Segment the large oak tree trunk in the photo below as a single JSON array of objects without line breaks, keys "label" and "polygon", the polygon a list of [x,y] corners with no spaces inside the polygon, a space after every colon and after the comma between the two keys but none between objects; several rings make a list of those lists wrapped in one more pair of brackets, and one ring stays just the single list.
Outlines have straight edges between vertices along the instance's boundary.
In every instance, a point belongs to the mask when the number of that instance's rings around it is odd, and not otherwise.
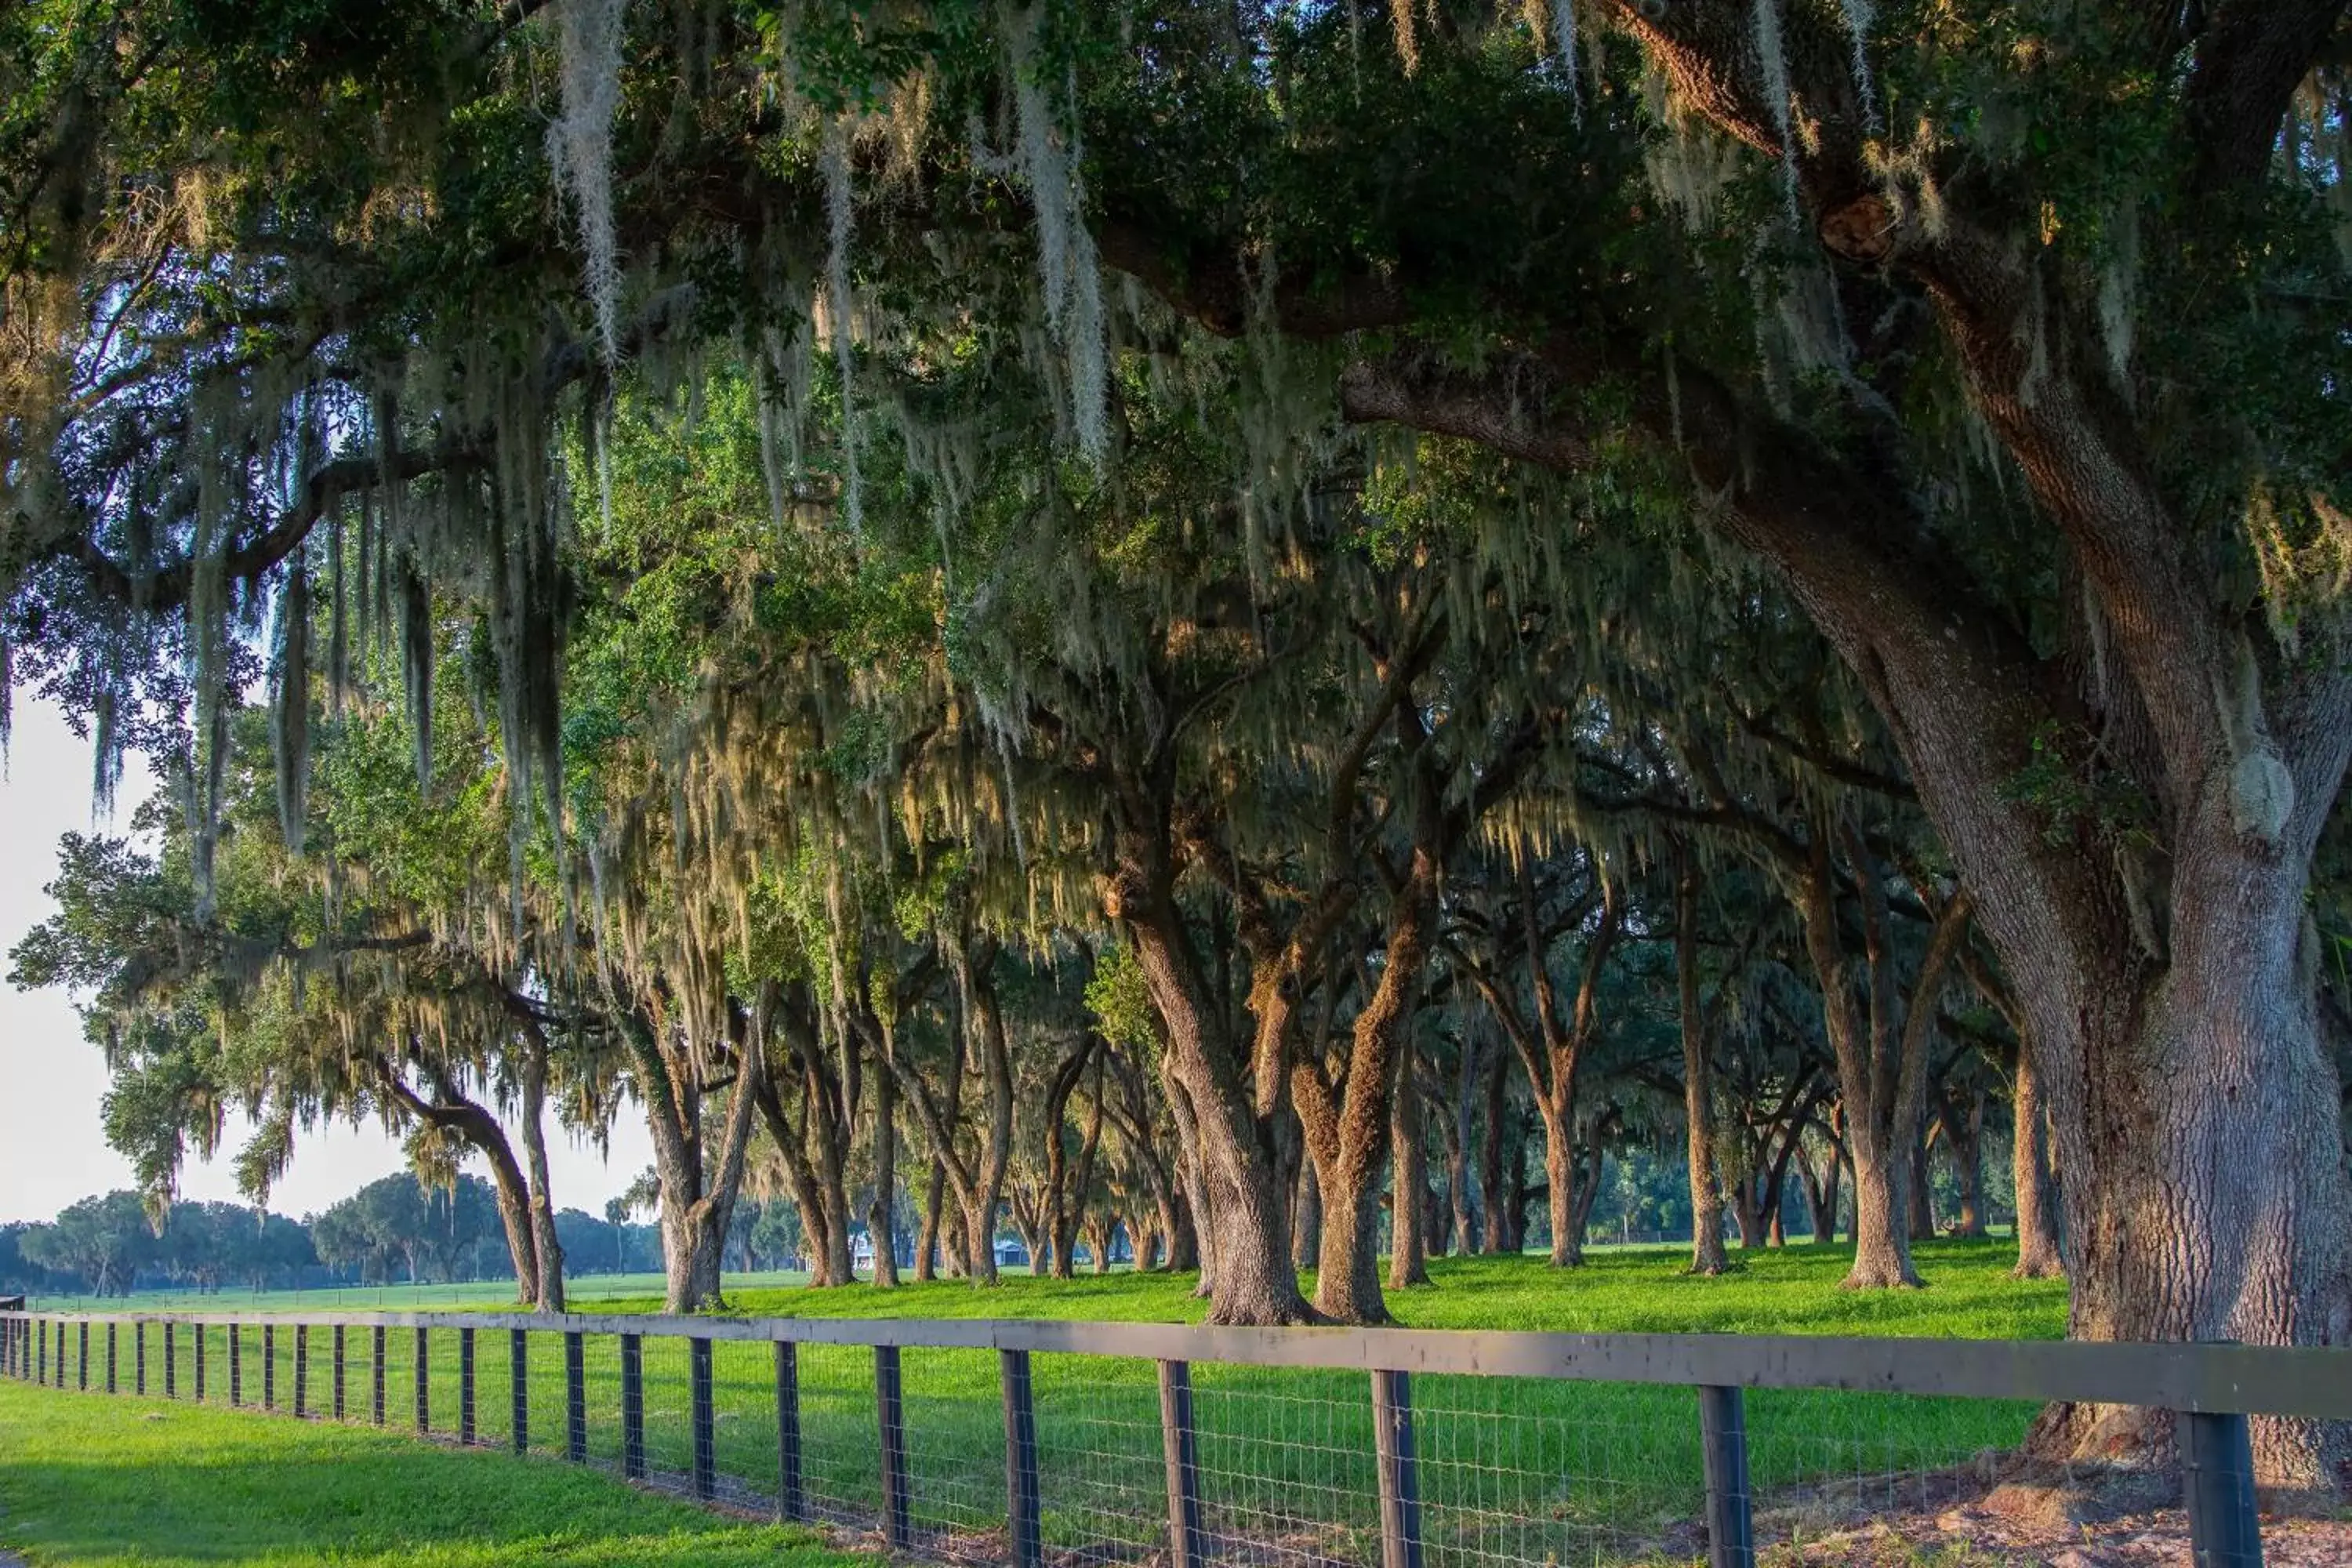
[{"label": "large oak tree trunk", "polygon": [[[2219,835],[2177,859],[2168,963],[2161,971],[2084,975],[2085,992],[2106,1005],[2084,1009],[2085,1029],[2050,1085],[2059,1137],[2074,1337],[2102,1340],[2233,1340],[2259,1343],[2343,1344],[2352,1341],[2352,1192],[2342,1156],[2338,1079],[2316,1018],[2315,939],[2302,909],[2303,873]],[[2255,1418],[2256,1464],[2267,1486],[2325,1490],[2344,1484],[2352,1445],[2342,1429],[2280,1418]],[[2047,1412],[2035,1438],[2043,1448],[2086,1456],[2166,1450],[2162,1416],[2127,1407]],[[2036,1012],[2037,1042],[2064,1025]]]},{"label": "large oak tree trunk", "polygon": [[1983,1124],[1987,1096],[1982,1087],[1970,1089],[1965,1109],[1956,1116],[1948,1113],[1944,1121],[1958,1173],[1959,1192],[1956,1230],[1959,1236],[1980,1238],[1986,1235],[1983,1194]]},{"label": "large oak tree trunk", "polygon": [[1423,1125],[1423,1106],[1410,1038],[1399,1049],[1395,1083],[1391,1099],[1391,1192],[1389,1288],[1401,1289],[1430,1283],[1427,1267],[1428,1173]]},{"label": "large oak tree trunk", "polygon": [[1300,1159],[1292,1207],[1292,1256],[1295,1266],[1302,1270],[1314,1267],[1320,1249],[1323,1217],[1319,1182],[1312,1159]]},{"label": "large oak tree trunk", "polygon": [[1708,1047],[1706,1016],[1700,1004],[1697,865],[1686,844],[1675,840],[1675,962],[1683,1068],[1688,1191],[1694,1217],[1692,1273],[1706,1276],[1719,1275],[1727,1269],[1712,1116],[1711,1053]]},{"label": "large oak tree trunk", "polygon": [[564,1254],[556,1231],[543,1120],[546,1093],[547,1050],[543,1037],[527,1042],[522,1076],[520,1122],[529,1184],[531,1233],[538,1274],[530,1298],[540,1312],[559,1313],[565,1310]]},{"label": "large oak tree trunk", "polygon": [[929,1282],[937,1276],[942,1223],[946,1204],[946,1174],[943,1163],[935,1156],[931,1161],[915,1252],[914,1278],[917,1282]]},{"label": "large oak tree trunk", "polygon": [[1479,1221],[1470,1188],[1469,1150],[1473,1135],[1474,1093],[1480,1054],[1474,1037],[1465,1032],[1461,1044],[1452,1113],[1446,1123],[1446,1167],[1451,1230],[1451,1252],[1466,1257],[1477,1249]]},{"label": "large oak tree trunk", "polygon": [[1550,1235],[1549,1261],[1554,1268],[1580,1267],[1583,1260],[1576,1216],[1576,1152],[1571,1132],[1562,1125],[1557,1110],[1538,1103],[1543,1115],[1546,1144],[1547,1205]]},{"label": "large oak tree trunk", "polygon": [[1213,1323],[1276,1325],[1313,1321],[1289,1258],[1287,1215],[1275,1149],[1234,1068],[1232,1044],[1214,1036],[1222,1026],[1210,1008],[1175,910],[1162,899],[1128,898],[1114,901],[1113,916],[1125,919],[1157,1013],[1168,1035],[1164,1066],[1192,1114],[1179,1117],[1195,1146],[1205,1215],[1203,1279],[1211,1293]]},{"label": "large oak tree trunk", "polygon": [[2019,1258],[2015,1274],[2021,1279],[2059,1278],[2064,1274],[2063,1252],[2059,1226],[2061,1207],[2051,1165],[2048,1121],[2030,1041],[2020,1049],[2012,1088],[2012,1167]]},{"label": "large oak tree trunk", "polygon": [[1316,1285],[1316,1309],[1324,1316],[1341,1322],[1377,1323],[1389,1321],[1377,1264],[1379,1184],[1391,1151],[1392,1081],[1410,1053],[1410,1039],[1435,910],[1440,835],[1435,806],[1423,803],[1407,871],[1391,903],[1380,975],[1352,1022],[1344,1089],[1335,1091],[1319,1062],[1295,1063],[1291,1076],[1292,1094],[1308,1153],[1315,1160],[1325,1213]]},{"label": "large oak tree trunk", "polygon": [[1910,1240],[1932,1240],[1938,1234],[1939,1226],[1934,1203],[1931,1146],[1927,1128],[1923,1125],[1912,1139],[1909,1154],[1910,1167],[1908,1227]]},{"label": "large oak tree trunk", "polygon": [[1906,1209],[1909,1171],[1907,1159],[1900,1153],[1890,1156],[1855,1138],[1853,1144],[1855,1151],[1854,1215],[1855,1260],[1843,1284],[1852,1289],[1916,1287],[1919,1282],[1911,1261]]},{"label": "large oak tree trunk", "polygon": [[746,1028],[740,1018],[730,1027],[737,1062],[736,1079],[715,1150],[707,1149],[702,1129],[708,1067],[660,1026],[646,1018],[624,1016],[621,1038],[631,1055],[654,1148],[666,1276],[665,1310],[675,1314],[695,1312],[719,1300],[724,1245],[742,1175],[745,1153],[757,1113],[756,1079],[765,1071],[763,1044],[772,997],[764,997]]},{"label": "large oak tree trunk", "polygon": [[1823,1163],[1827,1166],[1826,1174],[1816,1168],[1812,1161],[1801,1155],[1799,1167],[1808,1209],[1811,1245],[1827,1245],[1834,1240],[1837,1192],[1835,1178],[1839,1163],[1832,1152]]},{"label": "large oak tree trunk", "polygon": [[1496,1048],[1489,1052],[1483,1077],[1483,1106],[1479,1185],[1484,1210],[1480,1251],[1496,1256],[1509,1249],[1509,1222],[1506,1194],[1507,1098],[1509,1052]]},{"label": "large oak tree trunk", "polygon": [[874,1075],[872,1145],[874,1168],[874,1188],[866,1216],[872,1256],[872,1283],[878,1288],[895,1288],[898,1282],[895,1229],[897,1189],[897,1098],[894,1075],[887,1062],[882,1062]]}]

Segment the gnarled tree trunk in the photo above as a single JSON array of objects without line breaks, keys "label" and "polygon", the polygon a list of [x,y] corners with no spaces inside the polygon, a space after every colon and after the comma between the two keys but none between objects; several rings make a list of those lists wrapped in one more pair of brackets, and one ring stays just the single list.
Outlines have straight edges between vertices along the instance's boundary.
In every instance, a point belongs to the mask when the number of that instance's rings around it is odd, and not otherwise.
[{"label": "gnarled tree trunk", "polygon": [[1489,1052],[1482,1078],[1483,1100],[1480,1190],[1485,1213],[1479,1250],[1489,1255],[1500,1255],[1512,1247],[1506,1175],[1507,1073],[1509,1053],[1497,1049]]},{"label": "gnarled tree trunk", "polygon": [[[2342,1344],[2352,1341],[2352,1194],[2343,1165],[2337,1075],[2318,1027],[2311,930],[2302,910],[2303,874],[2226,827],[2201,841],[2188,834],[2175,865],[2168,963],[2083,973],[2082,1034],[2050,1085],[2063,1171],[2072,1335],[2088,1339]],[[2255,1418],[2256,1464],[2268,1486],[2328,1492],[2340,1486],[2352,1448],[2341,1429],[2284,1418]],[[2169,1433],[2161,1415],[2126,1407],[2048,1411],[2034,1438],[2047,1451],[2078,1455],[2168,1450]],[[2027,1003],[2039,1041],[2063,1037],[2064,1022]]]},{"label": "gnarled tree trunk", "polygon": [[2012,1083],[2012,1167],[2019,1260],[2014,1273],[2021,1279],[2061,1278],[2065,1272],[2060,1226],[2061,1205],[2052,1169],[2048,1120],[2032,1058],[2031,1041],[2021,1044]]},{"label": "gnarled tree trunk", "polygon": [[1717,1276],[1728,1268],[1723,1243],[1721,1201],[1715,1149],[1709,1038],[1714,1012],[1702,1010],[1700,1000],[1697,864],[1687,845],[1678,837],[1674,844],[1675,865],[1675,963],[1683,1068],[1688,1187],[1694,1219],[1692,1274]]},{"label": "gnarled tree trunk", "polygon": [[1427,1254],[1428,1175],[1421,1098],[1409,1022],[1399,1047],[1391,1102],[1391,1187],[1389,1289],[1400,1289],[1428,1284]]}]

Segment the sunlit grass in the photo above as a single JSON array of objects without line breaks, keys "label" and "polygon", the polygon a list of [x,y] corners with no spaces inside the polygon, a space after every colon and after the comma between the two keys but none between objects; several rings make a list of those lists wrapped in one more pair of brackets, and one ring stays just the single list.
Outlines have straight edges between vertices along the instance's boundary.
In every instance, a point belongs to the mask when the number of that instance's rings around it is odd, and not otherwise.
[{"label": "sunlit grass", "polygon": [[[1427,1376],[1413,1380],[1429,1555],[1466,1568],[1494,1560],[1618,1561],[1686,1536],[1702,1484],[1695,1394],[1675,1387]],[[2011,1280],[2006,1244],[1936,1242],[1918,1249],[1929,1289],[1895,1293],[1840,1290],[1846,1253],[1802,1247],[1748,1256],[1725,1278],[1691,1279],[1673,1248],[1601,1251],[1580,1271],[1553,1271],[1539,1258],[1435,1259],[1433,1286],[1391,1296],[1399,1320],[1423,1328],[2052,1338],[2063,1331],[2063,1284]],[[1272,1539],[1296,1539],[1328,1558],[1353,1561],[1378,1521],[1369,1386],[1360,1373],[1195,1366],[1202,1486],[1212,1526],[1256,1553]],[[1165,1530],[1157,1371],[1145,1360],[1041,1354],[1035,1382],[1047,1542],[1089,1555],[1122,1557],[1149,1550]],[[1948,1468],[2019,1440],[2032,1407],[2003,1402],[1767,1390],[1748,1396],[1750,1463],[1765,1500],[1827,1484],[1893,1497],[1901,1479]],[[905,1351],[908,1461],[918,1528],[939,1534],[1001,1530],[1003,1514],[1003,1424],[997,1358],[985,1351]],[[1058,1281],[1013,1274],[992,1289],[948,1279],[887,1291],[730,1283],[727,1312],[750,1316],[990,1317],[1197,1322],[1206,1314],[1191,1279],[1123,1272]],[[881,1508],[873,1353],[855,1347],[802,1346],[798,1352],[804,1484],[820,1516],[867,1524]],[[720,1341],[714,1348],[714,1458],[722,1490],[772,1498],[778,1468],[772,1345]],[[679,1475],[693,1463],[686,1342],[646,1339],[645,1458],[653,1472]],[[488,1330],[474,1336],[475,1440],[501,1447],[512,1439],[510,1338]],[[565,1411],[562,1337],[532,1333],[525,1345],[530,1447],[561,1451]],[[587,1450],[608,1465],[620,1458],[618,1342],[593,1335],[586,1340]],[[461,1423],[457,1334],[438,1330],[427,1344],[430,1426],[446,1434]],[[415,1421],[415,1332],[396,1328],[385,1335],[385,1421],[410,1428]],[[346,1415],[373,1418],[373,1333],[354,1328],[346,1333]],[[331,1339],[312,1329],[303,1390],[313,1414],[331,1405]],[[599,1294],[590,1280],[574,1296],[584,1312],[657,1312],[657,1292]],[[276,1400],[291,1404],[295,1334],[283,1323],[271,1334]],[[261,1398],[261,1334],[249,1326],[241,1336],[241,1396]],[[209,1398],[226,1397],[226,1331],[206,1330]],[[177,1337],[182,1393],[193,1368],[188,1330]]]},{"label": "sunlit grass", "polygon": [[593,1472],[552,1462],[470,1455],[393,1434],[133,1398],[83,1397],[0,1382],[0,1545],[37,1567],[95,1564],[121,1568],[266,1568],[331,1561],[343,1568],[506,1568],[544,1563],[565,1568],[833,1568],[856,1560],[824,1550],[806,1531],[748,1525],[633,1490]]}]

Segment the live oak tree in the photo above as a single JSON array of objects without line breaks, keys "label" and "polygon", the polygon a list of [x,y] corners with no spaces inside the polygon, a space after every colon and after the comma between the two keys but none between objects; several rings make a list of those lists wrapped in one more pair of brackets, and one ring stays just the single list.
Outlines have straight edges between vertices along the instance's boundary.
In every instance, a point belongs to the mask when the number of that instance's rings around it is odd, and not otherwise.
[{"label": "live oak tree", "polygon": [[[13,665],[166,765],[190,805],[192,887],[209,904],[228,708],[259,674],[265,604],[362,592],[416,621],[437,583],[482,606],[516,823],[564,816],[561,683],[567,530],[605,452],[616,368],[632,356],[657,380],[717,347],[756,363],[772,512],[822,509],[852,531],[888,507],[895,442],[934,499],[951,572],[979,408],[1052,432],[1070,468],[1116,483],[1136,409],[1197,392],[1185,368],[1223,353],[1241,437],[1215,455],[1263,586],[1296,524],[1336,447],[1331,417],[1448,434],[1558,479],[1519,536],[1666,510],[1769,570],[1841,658],[1885,731],[1956,875],[2014,995],[2061,1170],[2077,1335],[2339,1343],[2352,1329],[2352,1194],[2306,897],[2352,741],[2345,637],[2342,0],[2175,6],[1592,0],[1537,19],[1468,3],[1377,21],[1357,6],[692,9],[403,0],[328,30],[297,0],[230,9],[154,1],[0,20],[0,500]],[[1221,1152],[1200,1163],[1212,1205],[1254,1236],[1280,1226],[1280,1108],[1253,1105],[1210,986],[1184,945],[1171,726],[1143,726],[1111,901],[1169,1017],[1168,1060]],[[2269,1479],[2332,1485],[2341,1436],[2267,1421],[2255,1438]],[[1265,1248],[1212,1261],[1236,1312],[1282,1318],[1301,1303]],[[2165,1434],[2089,1410],[2055,1415],[2040,1436],[2056,1453],[2162,1444]],[[672,943],[696,1041],[720,1039],[729,1005],[701,941]],[[1867,970],[1885,856],[1838,847]],[[1845,994],[1828,932],[1812,945],[1834,1008]],[[404,638],[420,693],[437,650]]]},{"label": "live oak tree", "polygon": [[[535,975],[530,950],[505,925],[506,886],[475,879],[470,862],[501,830],[453,764],[439,802],[415,803],[405,732],[353,689],[320,744],[317,787],[299,793],[308,832],[331,851],[308,860],[289,854],[265,747],[248,742],[230,768],[210,912],[197,912],[185,824],[151,807],[139,825],[162,839],[155,856],[123,839],[68,837],[52,892],[62,907],[18,944],[12,980],[20,986],[63,984],[81,993],[87,1032],[105,1047],[113,1079],[103,1109],[108,1141],[132,1161],[157,1223],[171,1206],[185,1158],[216,1152],[231,1109],[243,1111],[256,1130],[236,1158],[240,1185],[258,1204],[294,1158],[299,1134],[333,1121],[374,1121],[404,1140],[420,1178],[446,1183],[467,1154],[486,1161],[522,1300],[560,1310],[564,1293],[545,1143],[548,1112],[592,1132],[609,1110],[593,1046],[567,1033],[565,1014]],[[443,729],[445,763],[467,753],[466,730],[454,722]],[[372,809],[388,783],[400,810]]]}]

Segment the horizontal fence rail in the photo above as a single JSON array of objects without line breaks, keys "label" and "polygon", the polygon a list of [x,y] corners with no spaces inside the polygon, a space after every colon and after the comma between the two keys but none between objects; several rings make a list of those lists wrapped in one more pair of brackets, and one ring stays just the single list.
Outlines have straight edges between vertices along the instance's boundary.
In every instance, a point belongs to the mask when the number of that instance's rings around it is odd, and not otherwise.
[{"label": "horizontal fence rail", "polygon": [[2263,1554],[2247,1437],[2252,1415],[2352,1422],[2352,1351],[2181,1344],[1325,1329],[1265,1330],[1129,1323],[400,1312],[70,1314],[0,1311],[0,1372],[26,1382],[251,1405],[311,1418],[348,1419],[590,1465],[721,1505],[857,1531],[897,1552],[1011,1567],[1453,1568],[1706,1559],[1716,1568],[1753,1568],[1759,1544],[1884,1514],[1934,1511],[1995,1470],[2023,1428],[2022,1401],[2132,1405],[2174,1413],[2197,1568],[2254,1568]]}]

